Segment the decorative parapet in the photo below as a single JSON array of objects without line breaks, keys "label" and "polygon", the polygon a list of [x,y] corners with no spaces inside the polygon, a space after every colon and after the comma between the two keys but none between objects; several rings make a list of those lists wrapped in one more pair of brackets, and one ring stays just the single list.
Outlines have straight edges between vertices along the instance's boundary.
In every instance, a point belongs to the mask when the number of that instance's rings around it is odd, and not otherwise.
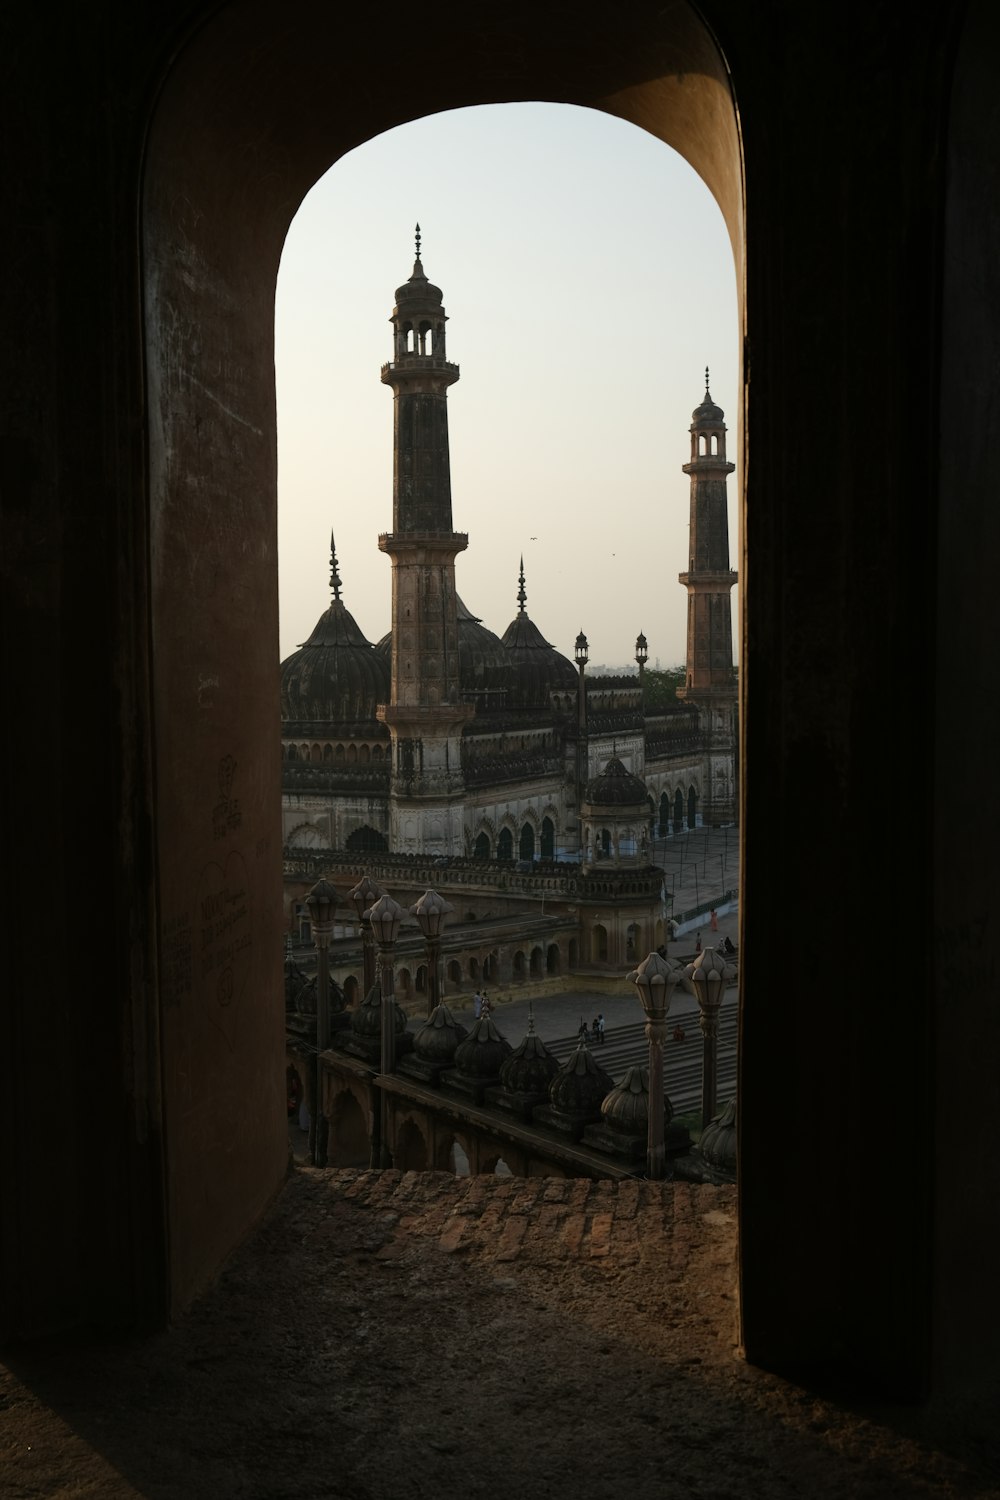
[{"label": "decorative parapet", "polygon": [[504,891],[529,897],[546,897],[576,901],[651,900],[659,898],[664,872],[656,866],[584,872],[579,865],[540,860],[524,871],[507,861],[376,852],[368,855],[335,850],[285,848],[283,866],[286,879],[317,880],[321,875],[362,877],[365,873],[380,884],[435,885],[450,889],[459,886]]},{"label": "decorative parapet", "polygon": [[297,761],[282,761],[282,791],[298,792],[304,790],[356,793],[367,790],[388,794],[390,782],[390,771],[388,762],[380,766],[360,766],[331,761],[321,763]]},{"label": "decorative parapet", "polygon": [[496,784],[546,776],[562,776],[564,762],[561,756],[543,753],[522,752],[506,755],[495,755],[478,758],[472,755],[463,756],[462,766],[463,776],[467,786],[477,786],[487,784]]}]

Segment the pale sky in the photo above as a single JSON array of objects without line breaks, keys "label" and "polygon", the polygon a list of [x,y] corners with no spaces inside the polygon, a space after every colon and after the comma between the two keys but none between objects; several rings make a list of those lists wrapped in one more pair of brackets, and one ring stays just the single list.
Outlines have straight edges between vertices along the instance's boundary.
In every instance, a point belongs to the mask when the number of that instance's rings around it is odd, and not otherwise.
[{"label": "pale sky", "polygon": [[[587,632],[592,664],[630,663],[639,630],[648,637],[650,664],[673,665],[685,657],[686,594],[676,578],[687,562],[689,424],[710,366],[712,398],[726,410],[730,459],[735,459],[738,364],[735,271],[724,219],[705,185],[676,153],[640,129],[595,111],[560,104],[482,106],[428,117],[374,139],[339,161],[308,194],[288,232],[276,291],[276,369],[279,458],[279,562],[282,659],[303,643],[328,603],[328,534],[335,532],[345,603],[372,642],[388,631],[391,615],[390,562],[377,548],[377,533],[392,530],[392,392],[380,382],[380,365],[390,359],[394,292],[412,272],[414,223],[420,221],[425,274],[444,291],[449,357],[462,371],[448,395],[454,527],[470,537],[456,564],[457,592],[490,629],[501,635],[516,612],[519,557],[524,554],[529,614],[549,641],[571,659],[577,631]],[[729,480],[731,559],[736,562],[737,475]]]}]

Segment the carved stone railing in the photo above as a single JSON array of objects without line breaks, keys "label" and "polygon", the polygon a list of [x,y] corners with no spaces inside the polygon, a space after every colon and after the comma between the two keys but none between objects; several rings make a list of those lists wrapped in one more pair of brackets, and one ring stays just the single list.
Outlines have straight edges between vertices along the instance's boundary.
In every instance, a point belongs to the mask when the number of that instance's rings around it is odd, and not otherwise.
[{"label": "carved stone railing", "polygon": [[479,757],[463,757],[462,768],[464,780],[468,786],[509,782],[546,776],[561,776],[565,766],[562,757],[548,753],[524,751],[510,754]]},{"label": "carved stone railing", "polygon": [[389,765],[362,765],[333,762],[316,763],[285,760],[282,764],[282,790],[287,791],[316,790],[321,791],[354,793],[368,790],[388,794],[390,775]]},{"label": "carved stone railing", "polygon": [[423,885],[429,887],[483,889],[527,896],[550,895],[557,899],[586,901],[628,897],[653,900],[660,892],[664,872],[657,866],[585,871],[578,865],[554,861],[538,861],[528,870],[518,869],[519,862],[461,857],[443,857],[375,852],[369,854],[319,849],[299,850],[285,847],[283,863],[285,878],[315,881],[322,875],[360,880],[364,874],[389,889],[394,885]]}]

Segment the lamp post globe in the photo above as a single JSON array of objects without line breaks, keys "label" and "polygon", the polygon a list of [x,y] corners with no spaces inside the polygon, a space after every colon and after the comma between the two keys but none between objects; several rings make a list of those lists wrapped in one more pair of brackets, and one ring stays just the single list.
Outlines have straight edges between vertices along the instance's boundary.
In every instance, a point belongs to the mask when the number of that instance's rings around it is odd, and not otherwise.
[{"label": "lamp post globe", "polygon": [[649,1093],[647,1147],[647,1175],[652,1179],[661,1179],[667,1175],[665,1145],[663,1047],[666,1035],[666,1020],[674,992],[684,973],[684,967],[675,960],[663,958],[653,951],[627,977],[636,986],[646,1017],[645,1033],[649,1048]]}]

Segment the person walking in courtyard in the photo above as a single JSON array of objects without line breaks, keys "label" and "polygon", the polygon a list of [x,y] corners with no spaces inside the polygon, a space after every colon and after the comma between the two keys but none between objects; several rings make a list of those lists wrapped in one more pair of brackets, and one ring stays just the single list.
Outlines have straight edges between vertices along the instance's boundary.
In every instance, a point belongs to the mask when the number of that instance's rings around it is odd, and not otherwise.
[{"label": "person walking in courtyard", "polygon": [[701,938],[700,937],[700,931],[696,936],[695,952],[700,954],[702,950]]},{"label": "person walking in courtyard", "polygon": [[482,997],[478,988],[474,996],[474,1020],[480,1019],[482,1012]]},{"label": "person walking in courtyard", "polygon": [[599,1013],[596,1024],[597,1040],[603,1045],[605,1038],[605,1022],[603,1013]]},{"label": "person walking in courtyard", "polygon": [[710,913],[710,927],[713,933],[718,931],[718,921],[716,909],[712,909]]}]

